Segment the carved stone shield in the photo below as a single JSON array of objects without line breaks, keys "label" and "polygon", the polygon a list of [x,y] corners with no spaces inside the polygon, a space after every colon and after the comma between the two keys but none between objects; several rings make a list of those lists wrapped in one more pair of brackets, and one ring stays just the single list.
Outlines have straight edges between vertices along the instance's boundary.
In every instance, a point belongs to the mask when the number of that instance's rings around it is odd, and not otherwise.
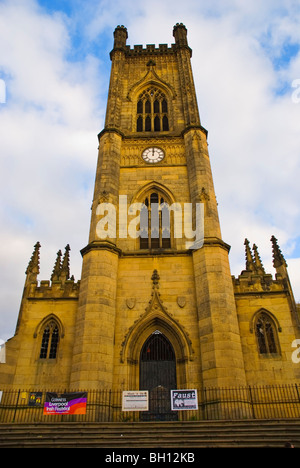
[{"label": "carved stone shield", "polygon": [[183,308],[186,304],[186,298],[183,296],[178,296],[177,298],[177,302],[179,306],[179,307]]},{"label": "carved stone shield", "polygon": [[126,304],[129,309],[133,309],[134,305],[135,307],[136,299],[134,298],[127,298],[126,300]]}]

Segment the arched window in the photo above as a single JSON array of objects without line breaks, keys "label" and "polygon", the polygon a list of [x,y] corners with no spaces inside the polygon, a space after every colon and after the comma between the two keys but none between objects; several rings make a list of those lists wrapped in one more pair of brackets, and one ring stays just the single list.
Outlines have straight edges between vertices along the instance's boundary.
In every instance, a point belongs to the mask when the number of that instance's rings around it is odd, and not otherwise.
[{"label": "arched window", "polygon": [[152,191],[143,199],[144,206],[141,211],[140,218],[140,229],[141,233],[140,238],[140,248],[143,249],[171,248],[170,212],[169,207],[164,198],[159,192]]},{"label": "arched window", "polygon": [[142,93],[140,95],[138,98],[137,107],[137,113],[136,128],[137,132],[141,132],[145,131],[148,132],[152,131],[156,132],[163,131],[169,131],[168,106],[167,99],[164,93],[154,87],[150,87]]},{"label": "arched window", "polygon": [[272,319],[270,315],[264,312],[260,312],[256,318],[255,325],[255,332],[257,340],[259,353],[263,355],[266,354],[279,354],[279,344],[276,327],[274,320]]},{"label": "arched window", "polygon": [[55,321],[52,321],[46,325],[43,330],[41,345],[40,352],[40,359],[56,359],[59,340],[59,330],[58,326]]}]

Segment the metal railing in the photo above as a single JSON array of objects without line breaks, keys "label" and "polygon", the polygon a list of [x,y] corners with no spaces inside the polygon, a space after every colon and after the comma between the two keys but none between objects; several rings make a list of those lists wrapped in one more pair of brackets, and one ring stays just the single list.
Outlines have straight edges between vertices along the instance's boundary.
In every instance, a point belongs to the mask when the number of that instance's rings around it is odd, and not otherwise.
[{"label": "metal railing", "polygon": [[[300,418],[300,384],[292,384],[290,385],[264,386],[253,386],[230,388],[204,388],[198,390],[198,410],[170,411],[170,399],[166,395],[156,393],[154,398],[150,391],[148,412],[122,411],[122,390],[87,390],[86,414],[67,414],[45,415],[43,410],[46,397],[46,391],[30,390],[3,390],[0,405],[0,423],[22,422],[26,423],[49,422],[114,422],[172,420],[186,421],[209,420],[275,419]],[[32,395],[39,395],[39,400],[32,405]],[[60,390],[55,393],[65,393]]]}]

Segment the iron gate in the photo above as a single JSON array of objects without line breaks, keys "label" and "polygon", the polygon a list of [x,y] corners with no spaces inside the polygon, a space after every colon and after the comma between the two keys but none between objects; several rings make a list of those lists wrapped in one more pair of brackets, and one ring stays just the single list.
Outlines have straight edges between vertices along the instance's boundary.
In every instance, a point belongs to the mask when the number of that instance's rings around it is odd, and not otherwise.
[{"label": "iron gate", "polygon": [[140,390],[149,390],[149,411],[141,414],[141,420],[177,420],[178,417],[177,412],[171,411],[170,390],[177,388],[176,383],[176,360],[174,350],[170,342],[162,333],[157,330],[147,339],[142,349],[140,357]]}]

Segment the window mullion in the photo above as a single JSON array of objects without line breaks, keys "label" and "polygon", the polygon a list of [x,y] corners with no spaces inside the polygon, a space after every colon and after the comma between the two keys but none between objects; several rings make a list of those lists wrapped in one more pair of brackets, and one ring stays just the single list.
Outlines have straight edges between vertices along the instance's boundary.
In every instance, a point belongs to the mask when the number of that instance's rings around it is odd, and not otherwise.
[{"label": "window mullion", "polygon": [[150,102],[151,102],[151,131],[154,131],[154,102],[153,95]]},{"label": "window mullion", "polygon": [[50,330],[48,342],[46,355],[46,359],[49,359],[50,351],[51,347],[52,337],[53,329],[52,331],[50,326]]},{"label": "window mullion", "polygon": [[162,213],[160,208],[160,204],[159,206],[159,247],[162,248]]},{"label": "window mullion", "polygon": [[151,205],[149,200],[148,213],[148,248],[151,248]]},{"label": "window mullion", "polygon": [[266,326],[266,322],[264,320],[263,325],[263,330],[265,343],[266,349],[267,354],[271,353],[270,352],[269,342],[267,330]]},{"label": "window mullion", "polygon": [[160,126],[160,130],[163,130],[163,122],[162,107],[162,102],[163,101],[159,100],[159,112]]}]

